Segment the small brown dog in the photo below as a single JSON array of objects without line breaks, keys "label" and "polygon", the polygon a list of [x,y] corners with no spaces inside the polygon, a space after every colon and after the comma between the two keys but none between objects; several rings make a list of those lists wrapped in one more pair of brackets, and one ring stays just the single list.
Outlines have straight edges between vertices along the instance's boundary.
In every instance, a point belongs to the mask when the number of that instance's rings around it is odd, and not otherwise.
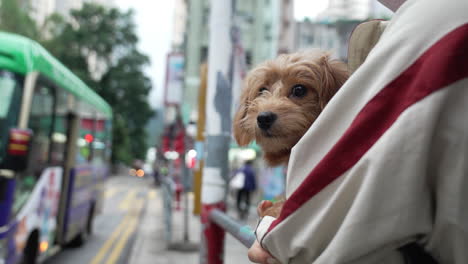
[{"label": "small brown dog", "polygon": [[292,147],[296,144],[316,119],[328,102],[343,84],[349,76],[346,64],[340,61],[331,59],[329,54],[322,51],[312,51],[280,55],[275,59],[264,62],[249,72],[246,78],[241,96],[239,109],[235,115],[233,125],[234,138],[241,147],[255,140],[261,146],[264,152],[264,158],[268,165],[272,166],[287,164]]}]

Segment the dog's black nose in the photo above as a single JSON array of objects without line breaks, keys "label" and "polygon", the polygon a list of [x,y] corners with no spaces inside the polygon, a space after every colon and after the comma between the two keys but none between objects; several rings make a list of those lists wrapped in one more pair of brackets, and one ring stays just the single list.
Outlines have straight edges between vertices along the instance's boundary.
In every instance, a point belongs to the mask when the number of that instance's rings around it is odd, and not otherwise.
[{"label": "dog's black nose", "polygon": [[270,128],[277,118],[277,116],[275,113],[271,112],[262,112],[258,114],[257,119],[257,123],[260,128],[264,130],[266,130]]}]

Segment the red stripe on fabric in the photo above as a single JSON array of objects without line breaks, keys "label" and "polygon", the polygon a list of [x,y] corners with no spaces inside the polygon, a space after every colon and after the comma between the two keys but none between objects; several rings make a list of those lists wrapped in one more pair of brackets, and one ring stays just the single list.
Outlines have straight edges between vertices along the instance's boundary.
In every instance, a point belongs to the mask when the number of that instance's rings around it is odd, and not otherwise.
[{"label": "red stripe on fabric", "polygon": [[384,88],[366,104],[340,139],[318,164],[285,203],[278,219],[273,222],[268,231],[270,231],[314,196],[356,164],[361,158],[388,129],[400,115],[404,111],[411,106],[431,94],[457,81],[468,77],[468,24],[465,24],[446,35],[430,48],[406,70]]}]

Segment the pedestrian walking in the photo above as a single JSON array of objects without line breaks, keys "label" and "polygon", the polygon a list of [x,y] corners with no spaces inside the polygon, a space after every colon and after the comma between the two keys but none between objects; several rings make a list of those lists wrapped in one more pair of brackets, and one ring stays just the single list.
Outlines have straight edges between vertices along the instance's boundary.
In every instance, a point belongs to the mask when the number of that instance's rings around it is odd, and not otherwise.
[{"label": "pedestrian walking", "polygon": [[244,164],[236,173],[232,179],[230,186],[237,190],[236,197],[236,206],[239,216],[239,218],[243,220],[247,218],[248,216],[251,203],[251,198],[252,194],[257,188],[256,175],[253,166],[252,167],[253,161],[248,159]]}]

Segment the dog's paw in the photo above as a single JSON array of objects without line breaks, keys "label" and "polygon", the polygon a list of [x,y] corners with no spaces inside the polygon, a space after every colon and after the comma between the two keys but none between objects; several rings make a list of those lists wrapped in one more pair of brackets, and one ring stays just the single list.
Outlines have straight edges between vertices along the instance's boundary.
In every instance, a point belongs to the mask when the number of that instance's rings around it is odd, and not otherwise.
[{"label": "dog's paw", "polygon": [[260,217],[269,216],[275,217],[275,218],[279,217],[280,213],[284,203],[284,200],[279,201],[274,203],[270,201],[262,201],[259,205],[257,209],[257,212]]}]

